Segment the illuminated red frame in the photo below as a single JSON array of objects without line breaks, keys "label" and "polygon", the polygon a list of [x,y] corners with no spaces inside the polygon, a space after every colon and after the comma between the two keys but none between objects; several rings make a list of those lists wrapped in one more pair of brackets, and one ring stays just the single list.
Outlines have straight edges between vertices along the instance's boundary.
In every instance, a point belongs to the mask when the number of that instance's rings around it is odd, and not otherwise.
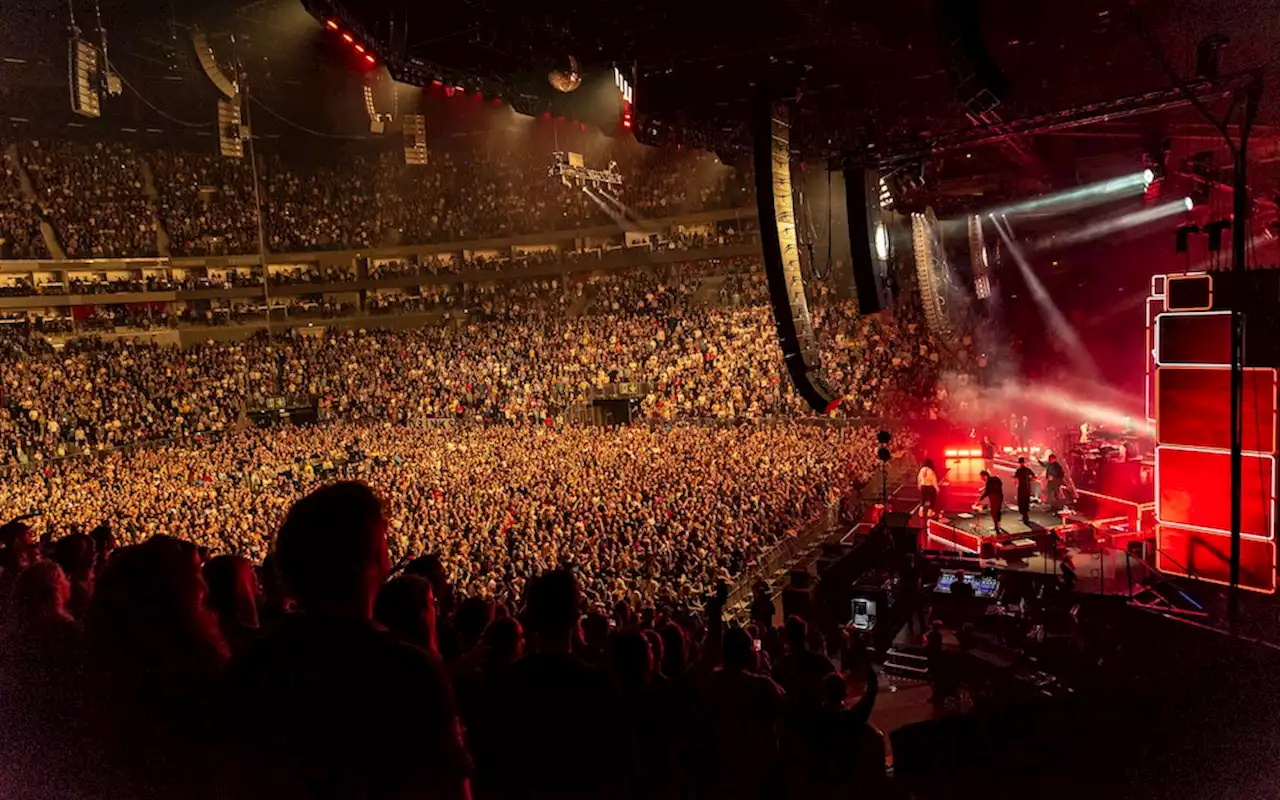
[{"label": "illuminated red frame", "polygon": [[[1188,577],[1220,585],[1229,585],[1231,536],[1187,528],[1179,525],[1160,524],[1156,557],[1156,569],[1163,573]],[[1274,594],[1276,590],[1276,542],[1241,537],[1240,588],[1264,594]]]},{"label": "illuminated red frame", "polygon": [[[1164,500],[1171,456],[1185,459],[1188,455],[1201,463],[1195,468],[1198,474],[1219,474],[1225,466],[1229,475],[1230,450],[1169,445],[1158,445],[1155,456],[1156,517],[1160,524],[1230,536],[1229,516],[1224,524],[1221,518],[1230,513],[1230,490],[1226,492],[1225,499],[1217,492],[1200,492],[1213,495],[1219,502],[1219,506],[1210,506],[1212,510],[1196,514],[1197,523],[1188,518],[1170,518],[1171,512]],[[1272,540],[1275,534],[1276,480],[1276,457],[1271,454],[1245,453],[1243,473],[1247,482],[1256,468],[1249,465],[1251,461],[1259,463],[1266,472],[1259,488],[1267,493],[1260,507],[1252,507],[1245,501],[1241,530],[1244,537],[1265,540]],[[1242,494],[1246,501],[1251,493],[1242,488]],[[1188,489],[1188,495],[1196,493]],[[1208,524],[1215,521],[1220,524]]]},{"label": "illuminated red frame", "polygon": [[981,542],[983,538],[992,538],[994,542],[994,537],[984,537],[974,533],[962,530],[932,518],[927,521],[927,531],[928,538],[948,544],[956,549],[977,555],[980,554]]},{"label": "illuminated red frame", "polygon": [[1160,357],[1160,320],[1165,317],[1182,318],[1197,316],[1224,316],[1229,318],[1232,313],[1228,310],[1220,311],[1189,311],[1167,312],[1156,315],[1153,326],[1153,359],[1156,366],[1173,366],[1188,367],[1211,366],[1229,366],[1230,362],[1229,347],[1226,360],[1207,362],[1170,362],[1166,364]]},{"label": "illuminated red frame", "polygon": [[[1244,451],[1269,454],[1277,452],[1277,413],[1280,408],[1280,391],[1276,385],[1280,376],[1275,368],[1265,367],[1244,367],[1242,407],[1246,423],[1243,428]],[[1161,444],[1211,448],[1230,448],[1230,429],[1228,415],[1217,415],[1216,420],[1221,425],[1223,435],[1216,437],[1217,441],[1192,441],[1171,439],[1169,430],[1161,427],[1161,418],[1169,415],[1160,413],[1164,396],[1161,386],[1162,375],[1173,381],[1174,375],[1188,375],[1206,383],[1200,387],[1208,395],[1216,393],[1216,397],[1204,398],[1221,401],[1217,408],[1230,408],[1230,366],[1187,366],[1159,366],[1155,372],[1156,381],[1155,404],[1156,418],[1156,439]],[[1254,414],[1267,418],[1263,424],[1249,424],[1251,407]],[[1210,413],[1193,414],[1195,419],[1216,419]],[[1269,436],[1262,436],[1262,425],[1269,427]],[[1269,379],[1270,386],[1263,385],[1260,390],[1259,383]],[[1212,381],[1223,385],[1208,386]]]},{"label": "illuminated red frame", "polygon": [[[1212,275],[1205,272],[1194,272],[1167,276],[1163,287],[1164,305],[1167,310],[1177,312],[1188,312],[1207,311],[1213,308],[1214,289]],[[1201,280],[1207,278],[1209,285],[1208,305],[1203,306],[1173,309],[1169,308],[1169,295],[1171,294],[1169,284],[1179,281],[1192,280]]]}]

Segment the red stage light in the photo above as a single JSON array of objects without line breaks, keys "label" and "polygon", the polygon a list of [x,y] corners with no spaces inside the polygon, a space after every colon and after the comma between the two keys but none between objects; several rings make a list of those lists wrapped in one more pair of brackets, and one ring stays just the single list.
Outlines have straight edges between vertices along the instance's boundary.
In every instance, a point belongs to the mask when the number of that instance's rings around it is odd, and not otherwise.
[{"label": "red stage light", "polygon": [[339,27],[337,22],[331,19],[325,21],[326,26],[332,30],[338,30]]},{"label": "red stage light", "polygon": [[342,33],[342,39],[348,43],[353,43],[353,36],[349,33]]},{"label": "red stage light", "polygon": [[431,85],[435,87],[439,87],[443,85],[442,81],[441,81],[437,79],[431,81]]},{"label": "red stage light", "polygon": [[365,60],[370,64],[375,64],[375,59],[373,55],[365,54]]},{"label": "red stage light", "polygon": [[[1156,509],[1159,522],[1229,536],[1231,529],[1231,505],[1230,450],[1163,445],[1157,446],[1155,459]],[[1241,502],[1241,532],[1244,537],[1270,539],[1275,535],[1273,514],[1275,507],[1275,456],[1245,453],[1243,459]]]},{"label": "red stage light", "polygon": [[361,54],[365,53],[365,47],[357,42],[354,46],[356,51]]},{"label": "red stage light", "polygon": [[[1198,580],[1229,586],[1231,536],[1205,532],[1168,524],[1160,524],[1155,566],[1163,573],[1178,575],[1192,575]],[[1276,546],[1273,542],[1241,537],[1240,588],[1268,594],[1276,592]]]},{"label": "red stage light", "polygon": [[[1230,407],[1230,367],[1159,367],[1156,372],[1156,395],[1157,440],[1162,444],[1229,449],[1231,444],[1229,418],[1221,410]],[[1277,389],[1277,371],[1272,368],[1244,368],[1243,373],[1243,414],[1248,423],[1242,426],[1242,446],[1244,451],[1276,453]]]},{"label": "red stage light", "polygon": [[623,121],[623,127],[627,129],[631,129],[632,125],[631,121],[628,119]]}]

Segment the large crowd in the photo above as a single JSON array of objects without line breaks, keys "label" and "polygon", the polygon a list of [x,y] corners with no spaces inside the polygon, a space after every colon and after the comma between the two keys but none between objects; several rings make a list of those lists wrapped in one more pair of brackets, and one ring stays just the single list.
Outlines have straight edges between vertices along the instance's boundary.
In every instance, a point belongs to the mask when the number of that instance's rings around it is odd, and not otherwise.
[{"label": "large crowd", "polygon": [[[436,485],[413,484],[375,466],[371,478],[388,482],[382,492],[358,481],[330,482],[254,521],[255,536],[271,546],[264,560],[206,552],[192,542],[162,533],[137,541],[117,517],[45,542],[39,531],[53,520],[30,518],[0,527],[0,619],[0,783],[7,798],[302,798],[306,797],[419,798],[793,798],[883,796],[887,787],[884,740],[867,723],[879,688],[862,642],[838,630],[817,630],[796,616],[776,628],[774,613],[759,614],[749,627],[725,622],[726,584],[717,581],[692,610],[643,588],[677,561],[701,578],[702,531],[732,540],[740,508],[716,512],[717,485],[685,481],[685,452],[650,452],[662,498],[621,482],[636,454],[596,452],[588,432],[533,443],[529,456],[557,453],[558,462],[510,478],[500,472],[526,444],[488,431],[461,433],[459,441],[487,452],[437,450]],[[750,434],[745,449],[785,449],[734,482],[737,493],[782,486],[841,472],[831,456],[796,459],[785,431]],[[474,488],[451,485],[452,459],[476,466],[487,457],[490,483],[475,487],[475,506],[492,506],[487,539],[446,516]],[[479,552],[423,555],[398,564],[392,552],[407,523],[460,549],[475,540]],[[459,562],[490,569],[523,561],[519,593],[494,594]],[[619,441],[653,450],[684,447],[673,433],[633,432]],[[612,561],[628,574],[627,591],[602,594],[600,569]],[[203,496],[205,525],[230,512]],[[424,519],[409,519],[407,490],[417,492]],[[577,466],[593,455],[605,458],[605,476]],[[743,441],[702,432],[701,448]],[[661,548],[678,540],[691,552],[669,555]],[[392,447],[426,445],[391,434]],[[868,444],[854,434],[840,446]],[[555,486],[560,467],[569,486]]]},{"label": "large crowd", "polygon": [[[260,154],[259,191],[263,212],[263,244],[275,253],[473,240],[615,223],[621,213],[594,200],[580,188],[547,177],[552,154],[532,141],[500,147],[467,144],[435,148],[426,166],[406,166],[399,149],[364,147],[326,152],[324,161],[309,163],[293,154],[266,150]],[[0,244],[14,257],[46,254],[38,220],[49,220],[69,258],[157,256],[163,229],[171,256],[257,253],[259,238],[252,164],[180,145],[155,150],[123,143],[34,140],[17,143],[20,165],[30,178],[35,197],[23,198],[15,164],[0,191]],[[751,205],[750,179],[703,152],[648,148],[631,141],[604,141],[593,148],[592,163],[615,163],[627,181],[617,194],[633,218],[666,217],[685,212]]]},{"label": "large crowd", "polygon": [[[0,462],[26,465],[76,453],[219,432],[236,425],[245,410],[262,408],[281,396],[314,405],[323,420],[417,424],[432,418],[563,426],[570,412],[610,385],[626,383],[638,386],[638,413],[657,421],[710,418],[726,421],[791,415],[805,411],[784,374],[768,306],[749,304],[751,289],[733,291],[741,306],[696,305],[689,301],[699,281],[671,272],[644,271],[576,282],[549,278],[455,287],[421,295],[373,294],[370,308],[380,311],[441,311],[454,317],[440,324],[393,331],[343,331],[203,345],[191,348],[80,339],[57,351],[38,335],[8,335],[0,342]],[[937,381],[943,370],[963,357],[929,334],[922,322],[903,316],[884,319],[858,316],[853,303],[832,300],[817,286],[814,309],[827,377],[845,392],[844,417],[922,417],[938,415]],[[339,305],[296,300],[281,313],[334,316],[346,313]],[[205,322],[262,312],[229,307]]]},{"label": "large crowd", "polygon": [[442,423],[423,427],[337,424],[290,429],[249,429],[185,444],[117,452],[96,461],[67,460],[11,477],[0,486],[0,517],[8,519],[37,511],[51,532],[87,531],[108,521],[122,543],[136,543],[159,533],[183,538],[216,553],[235,553],[260,561],[289,501],[330,477],[358,477],[379,489],[389,501],[391,551],[399,561],[429,551],[441,556],[455,584],[469,593],[504,598],[519,595],[528,577],[567,561],[579,567],[585,589],[602,603],[631,598],[685,604],[696,602],[720,580],[730,580],[768,548],[791,536],[871,476],[876,467],[873,429],[862,426],[823,428],[778,423],[738,428],[707,426],[539,429]]}]

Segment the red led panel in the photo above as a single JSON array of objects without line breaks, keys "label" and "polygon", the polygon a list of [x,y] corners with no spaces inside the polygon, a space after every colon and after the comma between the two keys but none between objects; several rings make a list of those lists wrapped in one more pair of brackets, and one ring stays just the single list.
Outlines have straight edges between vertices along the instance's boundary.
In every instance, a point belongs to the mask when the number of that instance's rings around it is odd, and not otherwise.
[{"label": "red led panel", "polygon": [[[1206,450],[1161,445],[1156,448],[1156,514],[1161,524],[1173,524],[1226,533],[1231,530],[1230,501],[1230,451]],[[1273,514],[1275,503],[1275,457],[1270,455],[1245,454],[1242,472],[1242,535],[1269,539],[1273,537]]]},{"label": "red led panel", "polygon": [[1165,290],[1166,300],[1166,308],[1171,311],[1207,311],[1213,307],[1213,285],[1212,276],[1205,274],[1171,275],[1167,277]]},{"label": "red led panel", "polygon": [[[1211,533],[1162,524],[1159,529],[1156,562],[1157,569],[1167,574],[1184,575],[1215,583],[1228,585],[1230,578],[1230,558],[1231,536]],[[1270,594],[1276,592],[1276,546],[1273,542],[1241,537],[1240,587],[1248,590]]]},{"label": "red led panel", "polygon": [[1231,360],[1231,345],[1230,312],[1222,311],[1204,312],[1173,312],[1161,314],[1156,317],[1154,344],[1156,363],[1160,365],[1229,365]]},{"label": "red led panel", "polygon": [[[1156,396],[1157,441],[1162,444],[1230,449],[1230,367],[1161,367],[1157,369]],[[1243,450],[1275,454],[1276,445],[1277,372],[1270,368],[1245,368],[1243,378]]]}]

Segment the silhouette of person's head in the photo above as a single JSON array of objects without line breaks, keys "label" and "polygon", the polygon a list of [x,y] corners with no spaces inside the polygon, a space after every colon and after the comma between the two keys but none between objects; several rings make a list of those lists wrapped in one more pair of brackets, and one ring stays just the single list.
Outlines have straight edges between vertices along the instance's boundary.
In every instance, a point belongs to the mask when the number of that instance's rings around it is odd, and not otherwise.
[{"label": "silhouette of person's head", "polygon": [[249,628],[257,628],[259,624],[257,604],[257,582],[251,562],[240,556],[223,554],[215,557],[204,564],[202,571],[208,590],[206,603],[223,624],[224,628],[230,622]]},{"label": "silhouette of person's head", "polygon": [[13,586],[9,609],[10,618],[13,623],[19,625],[40,620],[60,617],[68,618],[65,608],[70,594],[70,584],[57,563],[50,561],[39,561],[23,570],[17,577]]},{"label": "silhouette of person's head", "polygon": [[658,631],[649,628],[644,630],[643,634],[649,645],[652,656],[652,676],[655,677],[663,673],[665,665],[665,651],[663,639]]},{"label": "silhouette of person's head", "polygon": [[288,592],[307,613],[371,620],[376,595],[390,570],[382,503],[370,487],[360,482],[344,481],[323,486],[295,503],[290,509],[277,535],[276,548],[280,571]]},{"label": "silhouette of person's head", "polygon": [[89,534],[94,543],[97,565],[99,569],[104,565],[107,559],[116,547],[116,541],[109,525],[101,524],[94,528]]},{"label": "silhouette of person's head", "polygon": [[808,626],[803,618],[793,615],[785,621],[786,645],[791,652],[799,652],[808,649]]},{"label": "silhouette of person's head", "polygon": [[758,667],[758,658],[754,648],[754,643],[748,633],[740,628],[730,628],[725,632],[722,645],[722,663],[724,668],[730,670],[755,672]]},{"label": "silhouette of person's head", "polygon": [[838,673],[831,673],[824,678],[823,685],[824,707],[829,710],[837,711],[844,708],[847,692],[846,679]]},{"label": "silhouette of person's head", "polygon": [[516,662],[523,654],[524,635],[519,622],[513,617],[498,618],[487,627],[482,637],[486,661],[491,667]]},{"label": "silhouette of person's head", "polygon": [[484,597],[472,596],[465,599],[459,604],[454,621],[460,652],[468,652],[479,642],[485,630],[495,617],[495,607],[492,600]]},{"label": "silhouette of person's head", "polygon": [[647,684],[652,674],[653,655],[647,639],[640,631],[631,629],[614,632],[609,641],[609,662],[610,670],[619,686],[629,689],[638,688]]},{"label": "silhouette of person's head", "polygon": [[85,579],[92,573],[95,561],[95,547],[93,539],[88,534],[74,533],[56,540],[53,546],[53,560],[57,562],[66,576],[73,579]]},{"label": "silhouette of person's head", "polygon": [[432,553],[428,553],[413,559],[405,566],[404,574],[415,574],[425,577],[431,582],[439,611],[441,615],[448,617],[452,616],[454,610],[452,588],[449,583],[447,573],[439,555]]},{"label": "silhouette of person's head", "polygon": [[579,620],[579,589],[576,578],[570,571],[561,569],[548,572],[538,577],[529,587],[527,608],[530,631],[540,648],[568,650]]},{"label": "silhouette of person's head", "polygon": [[683,630],[676,622],[669,622],[659,631],[663,641],[662,662],[662,672],[669,677],[677,677],[683,674],[686,666],[687,656],[687,644]]},{"label": "silhouette of person's head", "polygon": [[87,624],[91,646],[106,663],[122,667],[141,666],[148,670],[153,662],[161,669],[187,671],[197,663],[218,664],[226,658],[226,646],[217,628],[216,621],[205,605],[206,588],[200,573],[197,550],[188,543],[166,536],[155,536],[143,543],[118,550],[98,578]]},{"label": "silhouette of person's head", "polygon": [[419,575],[400,575],[384,585],[378,593],[374,609],[375,619],[398,637],[431,653],[437,653],[436,626],[436,609],[431,582]]}]

